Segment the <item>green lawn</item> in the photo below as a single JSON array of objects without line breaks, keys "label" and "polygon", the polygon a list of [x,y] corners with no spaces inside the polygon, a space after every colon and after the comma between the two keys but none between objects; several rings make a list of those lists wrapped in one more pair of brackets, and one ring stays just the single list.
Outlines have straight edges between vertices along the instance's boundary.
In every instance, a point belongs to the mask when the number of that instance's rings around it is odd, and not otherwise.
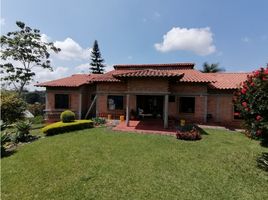
[{"label": "green lawn", "polygon": [[83,199],[150,199],[154,200],[159,199],[169,200],[174,199],[200,199],[205,200],[214,199],[239,199],[243,200],[262,199],[268,199],[268,174],[257,167],[256,159],[261,152],[268,152],[268,148],[263,148],[255,141],[249,139],[239,133],[216,130],[206,130],[209,135],[204,135],[202,140],[194,142],[177,140],[173,137],[168,136],[116,133],[104,128],[94,128],[40,139],[32,143],[20,147],[17,152],[10,156],[1,159],[2,199],[32,199],[60,199],[64,200]]}]

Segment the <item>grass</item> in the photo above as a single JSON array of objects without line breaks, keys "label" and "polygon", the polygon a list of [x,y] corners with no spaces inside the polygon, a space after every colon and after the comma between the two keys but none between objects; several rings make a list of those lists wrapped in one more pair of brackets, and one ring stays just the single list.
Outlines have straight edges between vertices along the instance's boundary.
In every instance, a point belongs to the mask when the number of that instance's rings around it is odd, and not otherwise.
[{"label": "grass", "polygon": [[44,138],[32,143],[20,147],[17,152],[10,156],[2,159],[2,199],[81,199],[194,199],[244,199],[268,199],[268,173],[257,167],[256,158],[263,152],[267,152],[267,148],[263,148],[255,141],[249,139],[239,133],[216,130],[206,130],[209,135],[204,135],[202,140],[194,142],[177,140],[173,137],[166,136],[116,133],[104,128],[96,128]]}]

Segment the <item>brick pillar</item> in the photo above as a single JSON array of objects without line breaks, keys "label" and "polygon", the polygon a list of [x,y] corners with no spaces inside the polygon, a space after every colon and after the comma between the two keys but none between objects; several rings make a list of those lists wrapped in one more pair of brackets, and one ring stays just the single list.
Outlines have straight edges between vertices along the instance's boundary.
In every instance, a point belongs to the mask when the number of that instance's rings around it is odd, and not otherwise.
[{"label": "brick pillar", "polygon": [[167,129],[168,127],[168,95],[165,95],[164,100],[164,128]]}]

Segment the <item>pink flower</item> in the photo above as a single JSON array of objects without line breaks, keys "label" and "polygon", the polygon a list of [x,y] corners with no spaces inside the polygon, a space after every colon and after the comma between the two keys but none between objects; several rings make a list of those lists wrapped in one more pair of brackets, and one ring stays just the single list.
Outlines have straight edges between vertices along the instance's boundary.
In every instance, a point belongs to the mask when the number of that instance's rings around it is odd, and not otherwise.
[{"label": "pink flower", "polygon": [[247,107],[247,102],[242,102],[242,106],[245,107]]},{"label": "pink flower", "polygon": [[257,130],[256,133],[257,136],[261,135],[262,131],[261,130]]},{"label": "pink flower", "polygon": [[268,80],[266,77],[263,77],[262,80],[264,81]]},{"label": "pink flower", "polygon": [[250,85],[253,87],[255,84],[253,81]]},{"label": "pink flower", "polygon": [[244,88],[242,88],[241,92],[242,94],[246,94],[247,90]]},{"label": "pink flower", "polygon": [[259,72],[258,70],[254,72],[254,75],[255,77],[259,75],[260,74],[260,70]]},{"label": "pink flower", "polygon": [[257,121],[259,121],[263,118],[259,115],[257,115],[256,118]]},{"label": "pink flower", "polygon": [[249,108],[245,108],[245,111],[249,112],[251,110]]}]

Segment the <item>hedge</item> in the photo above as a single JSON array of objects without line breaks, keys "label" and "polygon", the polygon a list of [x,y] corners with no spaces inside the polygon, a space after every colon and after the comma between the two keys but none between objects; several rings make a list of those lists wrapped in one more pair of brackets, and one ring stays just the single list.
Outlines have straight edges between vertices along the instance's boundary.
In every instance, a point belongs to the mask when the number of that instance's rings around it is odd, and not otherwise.
[{"label": "hedge", "polygon": [[85,129],[94,127],[93,126],[93,121],[91,120],[76,120],[73,122],[66,123],[62,122],[58,122],[48,125],[41,129],[42,132],[48,136],[54,135],[58,134],[72,131]]}]

